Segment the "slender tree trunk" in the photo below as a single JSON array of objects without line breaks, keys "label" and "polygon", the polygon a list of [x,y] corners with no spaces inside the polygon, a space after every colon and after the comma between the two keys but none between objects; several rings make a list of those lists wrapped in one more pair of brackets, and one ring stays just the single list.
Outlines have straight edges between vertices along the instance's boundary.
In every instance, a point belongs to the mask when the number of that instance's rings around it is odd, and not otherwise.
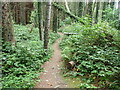
[{"label": "slender tree trunk", "polygon": [[53,32],[56,32],[57,34],[57,28],[58,24],[57,26],[58,22],[57,24],[58,19],[57,21],[58,17],[57,19],[58,9],[54,7],[53,8]]},{"label": "slender tree trunk", "polygon": [[40,40],[42,40],[42,21],[41,23],[42,19],[41,21],[42,17],[42,13],[41,6],[41,2],[38,2],[38,21],[39,33]]},{"label": "slender tree trunk", "polygon": [[117,23],[119,23],[118,30],[120,30],[120,2],[119,0],[118,6],[119,12],[118,10],[119,15],[118,13],[119,17],[118,15],[119,19],[118,17],[119,22]]},{"label": "slender tree trunk", "polygon": [[94,24],[96,20],[96,14],[97,6],[97,2],[94,2],[94,6],[92,18],[92,24]]},{"label": "slender tree trunk", "polygon": [[118,4],[119,0],[115,0],[114,5],[114,10],[118,9]]},{"label": "slender tree trunk", "polygon": [[15,11],[14,9],[15,15],[15,20],[14,18],[16,24],[17,22],[17,2],[15,2]]},{"label": "slender tree trunk", "polygon": [[25,7],[25,2],[20,2],[20,22],[22,25],[26,25],[26,13],[25,10],[26,12]]},{"label": "slender tree trunk", "polygon": [[57,20],[58,24],[58,30],[60,28],[60,24],[61,14],[60,13],[62,12],[58,11],[58,17],[57,15],[58,20],[57,18],[58,22]]},{"label": "slender tree trunk", "polygon": [[[2,2],[0,2],[0,24],[1,22],[0,27],[0,51],[2,48],[2,24],[1,26],[2,22]],[[1,52],[0,53],[2,56]]]},{"label": "slender tree trunk", "polygon": [[65,0],[65,5],[67,9],[68,12],[70,12],[70,9],[69,9],[67,0]]},{"label": "slender tree trunk", "polygon": [[[44,29],[45,27],[45,15],[46,17],[45,13],[47,13],[45,11],[46,7],[45,9],[46,4],[45,6],[46,3],[44,3],[46,2],[42,3],[42,25]],[[44,38],[44,35],[43,36]]]},{"label": "slender tree trunk", "polygon": [[102,21],[102,17],[103,5],[104,3],[101,1],[99,5],[98,16],[98,22],[101,22]]},{"label": "slender tree trunk", "polygon": [[83,13],[84,17],[87,13],[88,7],[88,1],[86,0],[85,3],[85,5]]},{"label": "slender tree trunk", "polygon": [[82,12],[83,6],[83,2],[79,2],[79,6],[78,9],[79,7],[78,12],[78,16],[81,17],[82,17]]},{"label": "slender tree trunk", "polygon": [[6,42],[14,43],[15,41],[14,37],[14,33],[12,21],[10,11],[10,3],[8,2],[4,2],[2,5],[2,33],[3,43]]},{"label": "slender tree trunk", "polygon": [[51,10],[51,0],[48,0],[50,1],[46,3],[46,17],[45,24],[44,37],[44,49],[48,49],[48,44],[49,40],[48,36],[49,38],[49,32],[48,34],[50,26],[50,22]]},{"label": "slender tree trunk", "polygon": [[99,6],[100,2],[97,2],[96,9],[96,18],[95,23],[99,22],[98,21],[98,14]]},{"label": "slender tree trunk", "polygon": [[93,3],[89,1],[88,4],[88,9],[87,13],[90,17],[91,19],[92,17],[92,5]]},{"label": "slender tree trunk", "polygon": [[19,14],[20,10],[19,12],[20,8],[19,7],[19,2],[15,2],[15,12],[14,10],[15,14],[15,23],[18,24],[19,24],[20,21],[19,16],[20,18]]}]

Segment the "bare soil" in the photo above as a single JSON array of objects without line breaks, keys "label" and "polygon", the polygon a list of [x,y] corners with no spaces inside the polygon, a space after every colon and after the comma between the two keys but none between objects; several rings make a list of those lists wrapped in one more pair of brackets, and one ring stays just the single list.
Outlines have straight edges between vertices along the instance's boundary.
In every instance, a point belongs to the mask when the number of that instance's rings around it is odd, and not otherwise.
[{"label": "bare soil", "polygon": [[61,37],[58,39],[56,41],[52,46],[52,47],[54,51],[52,56],[49,61],[46,62],[42,67],[44,68],[44,72],[41,72],[40,76],[39,77],[41,81],[42,82],[37,83],[35,87],[36,88],[67,88],[67,85],[60,74],[61,70],[62,61],[61,58],[61,52],[59,48],[59,41],[62,40],[63,34],[61,33],[57,33],[60,34]]}]

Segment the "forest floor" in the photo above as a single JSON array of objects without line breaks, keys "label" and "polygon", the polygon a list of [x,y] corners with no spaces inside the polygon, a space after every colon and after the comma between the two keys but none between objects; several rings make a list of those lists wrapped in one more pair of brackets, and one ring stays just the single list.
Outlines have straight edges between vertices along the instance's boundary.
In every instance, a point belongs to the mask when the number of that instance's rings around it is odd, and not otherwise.
[{"label": "forest floor", "polygon": [[36,84],[35,88],[67,88],[67,85],[63,79],[62,75],[60,75],[61,70],[61,66],[63,62],[62,63],[61,56],[61,52],[59,48],[59,41],[61,41],[63,36],[63,34],[62,33],[58,33],[61,37],[58,39],[56,41],[52,46],[52,47],[54,51],[52,56],[49,61],[46,62],[42,67],[44,68],[44,72],[41,72],[40,77],[39,77],[41,81],[37,84]]}]

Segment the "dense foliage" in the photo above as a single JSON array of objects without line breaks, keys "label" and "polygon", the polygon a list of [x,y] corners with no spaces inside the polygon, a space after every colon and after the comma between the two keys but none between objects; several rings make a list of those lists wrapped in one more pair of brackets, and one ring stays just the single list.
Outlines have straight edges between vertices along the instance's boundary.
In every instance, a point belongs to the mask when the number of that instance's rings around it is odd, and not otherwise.
[{"label": "dense foliage", "polygon": [[[2,82],[3,88],[28,88],[33,87],[35,83],[38,76],[39,76],[39,72],[43,69],[40,66],[46,61],[50,58],[51,54],[51,49],[49,48],[48,52],[45,52],[44,48],[43,50],[43,42],[39,40],[39,35],[38,30],[37,28],[33,28],[32,32],[30,32],[28,27],[24,26],[16,25],[14,25],[16,41],[16,46],[12,46],[8,43],[4,44],[5,48],[3,50],[2,67]],[[55,33],[51,32],[50,33],[50,44],[51,44],[60,36]]]},{"label": "dense foliage", "polygon": [[118,18],[119,18],[119,11],[117,10],[113,10],[112,8],[108,7],[104,9],[106,10],[103,11],[104,15],[103,16],[103,20],[107,21],[108,23],[109,21],[110,26],[114,27],[118,29],[120,29],[119,26],[120,28],[119,24],[120,22]]},{"label": "dense foliage", "polygon": [[[113,28],[111,28],[107,22],[103,22],[103,23],[94,24],[93,26],[84,25],[84,26],[78,23],[76,23],[70,26],[66,26],[63,30],[62,32],[78,33],[78,35],[74,35],[64,36],[64,38],[60,44],[60,46],[62,50],[62,57],[65,61],[66,62],[74,61],[75,63],[75,65],[73,69],[67,72],[66,72],[65,76],[71,76],[71,75],[75,77],[80,76],[82,76],[82,79],[80,79],[87,83],[84,83],[80,84],[80,88],[88,88],[92,87],[93,88],[93,85],[97,87],[106,88],[116,88],[116,89],[120,88],[119,76],[120,76],[120,36],[120,31],[116,30]],[[92,86],[91,85],[92,83]]]}]

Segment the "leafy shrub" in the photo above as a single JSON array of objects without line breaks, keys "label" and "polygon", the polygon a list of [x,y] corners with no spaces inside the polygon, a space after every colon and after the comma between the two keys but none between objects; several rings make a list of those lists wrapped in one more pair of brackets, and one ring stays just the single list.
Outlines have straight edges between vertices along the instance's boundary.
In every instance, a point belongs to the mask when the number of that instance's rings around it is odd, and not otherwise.
[{"label": "leafy shrub", "polygon": [[[39,76],[39,72],[43,71],[42,70],[41,65],[50,58],[51,54],[51,49],[49,48],[48,52],[45,52],[44,48],[43,50],[43,42],[39,40],[38,28],[33,28],[33,30],[31,34],[26,26],[14,25],[15,33],[16,43],[17,41],[16,46],[12,46],[8,43],[4,44],[4,47],[7,47],[3,49],[2,66],[2,80],[1,78],[3,88],[30,88],[34,86],[37,78]],[[50,44],[51,44],[60,36],[55,33],[50,32]]]},{"label": "leafy shrub", "polygon": [[105,20],[110,23],[111,26],[116,28],[119,29],[119,21],[118,17],[119,13],[118,15],[118,10],[114,10],[110,7],[108,7],[103,11],[104,15],[103,16],[103,20]]},{"label": "leafy shrub", "polygon": [[70,17],[67,17],[63,22],[66,24],[71,24],[72,21]]},{"label": "leafy shrub", "polygon": [[52,32],[51,31],[49,37],[50,39],[49,40],[50,44],[54,43],[56,39],[57,39],[61,36],[59,34]]},{"label": "leafy shrub", "polygon": [[[108,77],[114,77],[115,75],[119,76],[120,66],[120,40],[119,31],[112,28],[111,28],[107,22],[102,22],[104,23],[99,23],[94,25],[90,27],[84,25],[80,26],[79,24],[73,24],[73,26],[68,27],[68,33],[70,28],[78,25],[79,28],[77,30],[73,29],[75,33],[76,32],[80,35],[77,35],[65,36],[61,43],[60,42],[60,46],[62,50],[62,56],[64,60],[69,61],[73,60],[76,64],[74,68],[75,73],[77,72],[76,76],[81,75],[81,76],[85,76],[87,75],[92,78],[91,84],[92,83],[93,83],[95,78],[101,79],[100,80],[98,83],[100,83],[104,86],[107,87],[114,81],[116,81],[117,82],[113,84],[116,85],[118,84],[118,79],[112,79],[108,80]],[[109,82],[108,86],[104,83],[102,83],[100,81],[105,82]],[[72,31],[71,29],[70,31]],[[67,29],[66,30],[67,32]]]},{"label": "leafy shrub", "polygon": [[[12,49],[8,52],[8,49],[7,53],[3,53],[2,68],[2,73],[3,79],[2,77],[3,83],[2,81],[3,88],[25,88],[32,87],[34,84],[34,80],[32,79],[35,79],[37,75],[37,73],[41,71],[41,70],[40,66],[46,61],[48,60],[49,56],[47,53],[45,53],[44,49],[37,47],[37,49],[36,49],[32,47],[27,47],[23,45],[21,46],[12,47]],[[5,51],[6,49],[2,50],[5,52],[7,51]],[[7,48],[9,48],[8,46]]]}]

